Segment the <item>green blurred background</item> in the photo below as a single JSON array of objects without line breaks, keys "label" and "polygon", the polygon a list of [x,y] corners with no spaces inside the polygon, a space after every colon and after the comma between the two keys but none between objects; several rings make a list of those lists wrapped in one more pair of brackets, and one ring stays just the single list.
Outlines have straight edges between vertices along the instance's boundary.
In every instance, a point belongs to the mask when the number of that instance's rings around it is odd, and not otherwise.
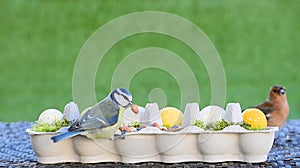
[{"label": "green blurred background", "polygon": [[[299,20],[300,12],[300,1],[258,0],[254,1],[242,0],[220,1],[127,1],[105,1],[91,0],[87,1],[71,0],[64,1],[56,0],[0,0],[0,121],[33,121],[37,119],[40,112],[48,108],[56,108],[63,110],[64,105],[72,100],[72,73],[76,58],[82,46],[92,33],[104,24],[117,17],[133,12],[149,10],[161,11],[173,13],[188,19],[200,27],[208,36],[220,54],[225,70],[227,82],[227,95],[226,102],[240,102],[243,108],[257,104],[266,99],[270,86],[277,84],[286,86],[290,109],[289,119],[300,117],[299,89],[300,79],[298,72],[300,57],[300,24]],[[111,48],[100,64],[96,79],[96,92],[98,101],[104,98],[110,91],[111,78],[117,64],[127,55],[138,49],[146,47],[161,47],[172,51],[179,55],[192,67],[199,84],[199,91],[201,98],[200,107],[210,104],[211,95],[209,78],[204,65],[190,49],[180,41],[170,37],[151,33],[144,33],[124,39]],[[180,91],[175,79],[167,73],[158,69],[147,69],[138,73],[131,82],[130,89],[137,104],[144,105],[148,102],[149,91],[153,88],[161,88],[166,92],[168,99],[167,105],[178,107],[180,102]]]}]

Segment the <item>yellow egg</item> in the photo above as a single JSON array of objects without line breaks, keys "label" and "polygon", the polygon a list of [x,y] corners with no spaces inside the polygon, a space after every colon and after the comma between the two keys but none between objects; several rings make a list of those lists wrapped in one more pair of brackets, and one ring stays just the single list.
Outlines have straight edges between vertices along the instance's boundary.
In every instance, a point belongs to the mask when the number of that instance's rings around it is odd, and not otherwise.
[{"label": "yellow egg", "polygon": [[165,127],[170,128],[168,127],[173,127],[175,125],[181,126],[183,118],[183,115],[181,111],[173,107],[165,107],[167,108],[163,108],[160,112],[160,113],[162,120],[162,125]]},{"label": "yellow egg", "polygon": [[265,115],[261,110],[254,108],[249,108],[251,109],[246,109],[243,113],[243,119],[244,123],[248,124],[250,125],[252,129],[263,129],[267,127],[267,120]]}]

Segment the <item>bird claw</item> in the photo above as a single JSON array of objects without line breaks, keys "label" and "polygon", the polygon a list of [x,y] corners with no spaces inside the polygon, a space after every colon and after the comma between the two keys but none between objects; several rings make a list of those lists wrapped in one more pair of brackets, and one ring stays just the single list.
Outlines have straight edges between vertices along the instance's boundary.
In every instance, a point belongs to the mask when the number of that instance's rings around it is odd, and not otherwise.
[{"label": "bird claw", "polygon": [[125,133],[120,134],[122,135],[118,134],[114,134],[114,138],[113,136],[112,140],[119,139],[125,139]]}]

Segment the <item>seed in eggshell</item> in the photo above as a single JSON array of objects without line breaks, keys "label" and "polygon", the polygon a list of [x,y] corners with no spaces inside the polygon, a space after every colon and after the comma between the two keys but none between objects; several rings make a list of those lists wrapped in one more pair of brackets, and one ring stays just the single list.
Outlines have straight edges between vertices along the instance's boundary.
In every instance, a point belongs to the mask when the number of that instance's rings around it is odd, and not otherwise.
[{"label": "seed in eggshell", "polygon": [[165,128],[161,128],[161,131],[167,131],[167,129]]},{"label": "seed in eggshell", "polygon": [[162,129],[157,122],[154,122],[152,125],[152,127],[155,127],[163,131],[167,131],[167,129],[163,127]]},{"label": "seed in eggshell", "polygon": [[125,127],[120,127],[119,129],[121,132],[125,132],[123,131],[128,132],[132,132],[131,128],[124,126]]},{"label": "seed in eggshell", "polygon": [[151,125],[154,127],[156,127],[160,129],[160,127],[158,123],[156,122],[155,122]]},{"label": "seed in eggshell", "polygon": [[140,113],[139,112],[138,106],[134,104],[131,106],[131,110],[136,114]]},{"label": "seed in eggshell", "polygon": [[119,129],[121,132],[125,131],[125,127],[119,127]]}]

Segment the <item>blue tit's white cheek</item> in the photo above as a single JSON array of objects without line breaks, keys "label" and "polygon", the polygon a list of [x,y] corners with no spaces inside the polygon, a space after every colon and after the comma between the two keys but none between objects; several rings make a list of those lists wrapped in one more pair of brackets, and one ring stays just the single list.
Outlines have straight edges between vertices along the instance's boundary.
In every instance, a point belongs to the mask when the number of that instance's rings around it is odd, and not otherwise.
[{"label": "blue tit's white cheek", "polygon": [[120,106],[124,107],[128,105],[130,103],[121,95],[115,94],[114,97],[116,101]]}]

